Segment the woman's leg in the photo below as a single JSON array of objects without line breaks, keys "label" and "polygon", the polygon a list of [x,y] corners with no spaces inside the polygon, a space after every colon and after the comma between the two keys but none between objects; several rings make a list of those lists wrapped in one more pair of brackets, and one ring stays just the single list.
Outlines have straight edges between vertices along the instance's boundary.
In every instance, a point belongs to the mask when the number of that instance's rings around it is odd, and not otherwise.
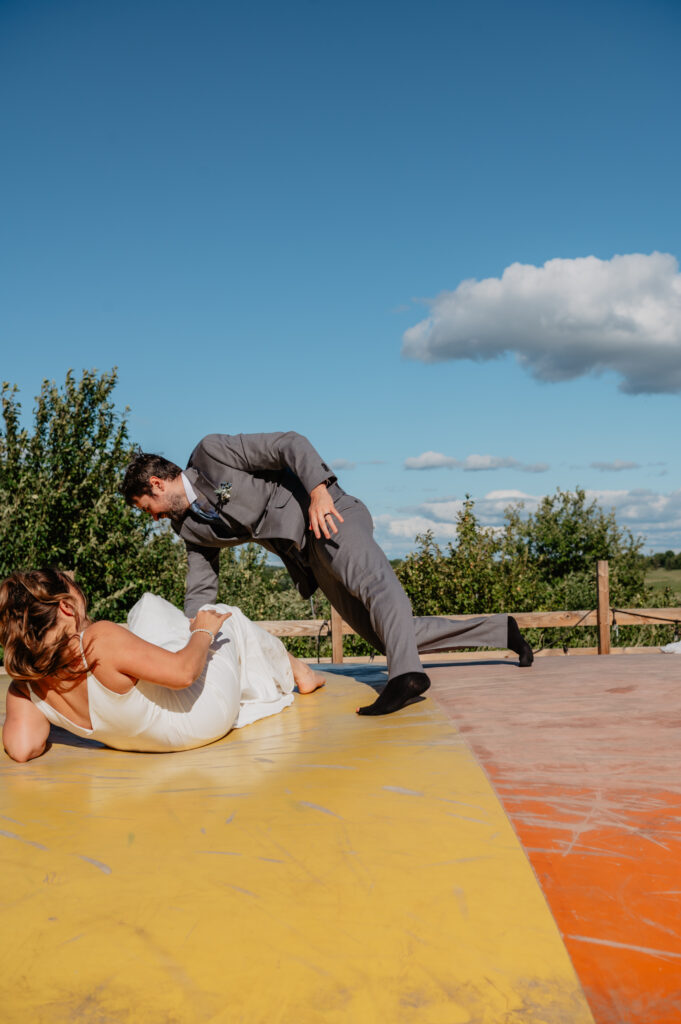
[{"label": "woman's leg", "polygon": [[304,662],[287,652],[293,675],[298,691],[302,694],[307,694],[313,692],[325,684],[325,678],[321,675],[312,669]]}]

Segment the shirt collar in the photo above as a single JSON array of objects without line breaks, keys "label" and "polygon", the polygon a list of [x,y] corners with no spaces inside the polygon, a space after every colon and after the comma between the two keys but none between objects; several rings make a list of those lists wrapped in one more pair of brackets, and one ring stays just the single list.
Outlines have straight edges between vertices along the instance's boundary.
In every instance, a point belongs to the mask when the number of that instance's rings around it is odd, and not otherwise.
[{"label": "shirt collar", "polygon": [[197,499],[197,495],[185,473],[181,472],[182,481],[187,499],[191,505]]}]

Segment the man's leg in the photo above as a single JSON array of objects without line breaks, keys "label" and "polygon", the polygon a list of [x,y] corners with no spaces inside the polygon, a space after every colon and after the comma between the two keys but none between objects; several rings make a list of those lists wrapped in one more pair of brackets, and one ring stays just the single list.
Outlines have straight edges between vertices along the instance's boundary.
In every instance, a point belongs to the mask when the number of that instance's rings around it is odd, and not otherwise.
[{"label": "man's leg", "polygon": [[532,652],[519,633],[515,620],[505,614],[463,619],[450,619],[443,617],[413,617],[410,602],[385,555],[373,538],[373,523],[368,509],[356,498],[345,494],[336,504],[344,519],[337,533],[328,540],[309,537],[306,555],[320,587],[343,618],[361,636],[387,656],[389,683],[377,702],[379,710],[361,709],[365,713],[389,713],[428,688],[429,682],[423,671],[418,654],[472,646],[509,647],[520,654],[522,664],[531,664]]},{"label": "man's leg", "polygon": [[336,609],[358,634],[387,655],[389,676],[422,669],[418,654],[449,650],[464,647],[508,647],[510,617],[504,613],[465,619],[441,617],[413,617],[409,600],[384,553],[373,538],[373,523],[368,509],[358,499],[346,494],[338,503],[345,520],[331,540],[310,538],[308,542],[307,557],[321,588],[327,595]]},{"label": "man's leg", "polygon": [[466,647],[482,647],[505,648],[512,650],[519,655],[520,667],[528,667],[533,663],[534,657],[532,650],[521,634],[515,619],[506,613],[499,613],[486,616],[464,619],[450,619],[443,617],[414,617],[414,625],[419,653],[432,653]]},{"label": "man's leg", "polygon": [[[358,634],[383,653],[387,653],[389,677],[388,682],[372,705],[356,709],[360,715],[382,715],[391,713],[420,698],[430,685],[429,677],[422,671],[416,648],[410,604],[385,557],[383,567],[376,558],[371,572],[367,572],[368,564],[374,563],[374,558],[367,559],[367,550],[359,545],[358,569],[343,556],[349,548],[347,542],[353,531],[348,529],[342,543],[328,541],[322,544],[315,540],[310,546],[308,556],[319,585],[336,609]],[[412,664],[414,669],[392,674],[396,656],[402,666]],[[355,518],[344,508],[340,510],[345,519],[342,529]],[[358,596],[350,592],[350,588],[356,590]],[[397,646],[390,643],[397,639]]]},{"label": "man's leg", "polygon": [[508,631],[508,615],[504,613],[472,618],[422,617],[414,617],[414,627],[419,653],[432,653],[466,647],[488,647],[503,648],[507,647]]},{"label": "man's leg", "polygon": [[416,641],[411,605],[384,553],[373,539],[373,524],[369,511],[363,503],[349,495],[345,495],[336,504],[344,519],[337,534],[330,539],[309,537],[306,552],[308,561],[321,588],[339,613],[357,633],[387,656],[389,677],[409,672],[422,672]]}]

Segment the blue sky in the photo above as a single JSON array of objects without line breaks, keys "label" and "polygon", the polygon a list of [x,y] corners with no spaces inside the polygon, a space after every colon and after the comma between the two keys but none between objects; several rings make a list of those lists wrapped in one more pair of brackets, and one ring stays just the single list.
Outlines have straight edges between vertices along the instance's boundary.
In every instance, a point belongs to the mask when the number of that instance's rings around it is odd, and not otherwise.
[{"label": "blue sky", "polygon": [[416,531],[432,526],[441,541],[452,537],[457,503],[470,492],[484,521],[496,525],[507,502],[582,485],[654,548],[681,548],[681,462],[676,434],[681,386],[681,321],[678,98],[681,7],[675,0],[532,2],[274,2],[3,0],[0,4],[0,91],[2,115],[0,278],[1,378],[19,385],[27,412],[43,378],[63,380],[67,369],[119,367],[118,404],[129,407],[133,439],[182,463],[203,433],[295,429],[307,435],[327,459],[344,461],[340,483],[366,501],[376,518],[378,538],[392,556],[411,549]]}]

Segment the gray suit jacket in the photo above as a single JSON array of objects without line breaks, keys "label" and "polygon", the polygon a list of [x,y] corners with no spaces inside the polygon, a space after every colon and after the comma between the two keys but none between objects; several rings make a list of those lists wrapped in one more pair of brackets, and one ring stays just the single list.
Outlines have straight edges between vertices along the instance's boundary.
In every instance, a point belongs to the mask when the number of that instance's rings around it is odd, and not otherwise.
[{"label": "gray suit jacket", "polygon": [[334,500],[344,493],[337,484],[335,475],[306,438],[296,432],[228,435],[211,434],[202,439],[191,454],[185,473],[199,497],[199,506],[208,512],[220,506],[215,491],[224,484],[230,484],[229,499],[219,507],[219,518],[212,522],[201,521],[189,511],[182,521],[173,523],[173,528],[186,543],[188,557],[188,570],[184,613],[192,617],[203,603],[214,603],[217,593],[220,548],[250,541],[258,542],[281,557],[303,598],[309,597],[318,586],[303,555],[308,525],[309,493],[319,483],[328,483]]}]

